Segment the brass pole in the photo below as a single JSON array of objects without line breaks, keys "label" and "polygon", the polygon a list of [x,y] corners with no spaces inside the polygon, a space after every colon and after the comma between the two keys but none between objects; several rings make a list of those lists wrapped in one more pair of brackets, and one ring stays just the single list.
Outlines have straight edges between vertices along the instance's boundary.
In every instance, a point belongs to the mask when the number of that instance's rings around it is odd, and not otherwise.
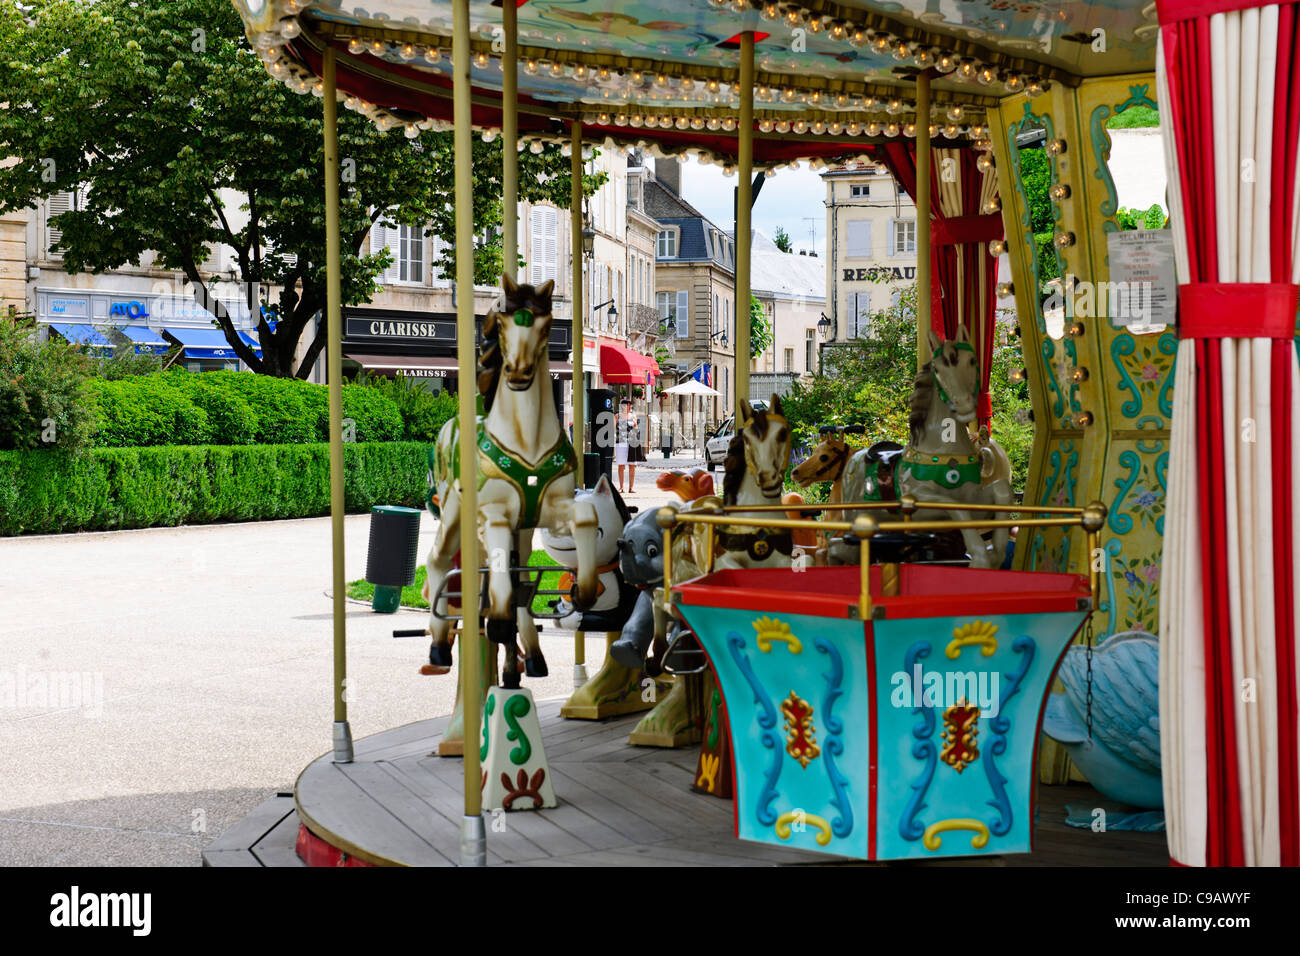
[{"label": "brass pole", "polygon": [[454,0],[453,72],[455,177],[454,181],[457,303],[459,454],[463,474],[460,484],[461,614],[460,673],[464,731],[464,815],[461,832],[461,865],[485,866],[486,840],[483,828],[479,748],[483,701],[481,691],[483,661],[479,628],[480,593],[477,490],[476,394],[474,288],[474,233],[472,195],[472,153],[469,0]]},{"label": "brass pole", "polygon": [[739,177],[735,229],[735,348],[734,391],[733,413],[739,407],[739,403],[748,399],[751,355],[750,327],[751,277],[751,234],[754,109],[753,97],[754,77],[754,33],[747,31],[741,34],[738,92],[740,101],[738,135],[737,173]]},{"label": "brass pole", "polygon": [[503,27],[505,47],[502,59],[502,152],[503,162],[502,177],[503,199],[503,266],[505,274],[517,280],[518,262],[518,138],[517,83],[518,47],[517,26],[517,6],[508,2],[503,4]]},{"label": "brass pole", "polygon": [[931,359],[930,345],[932,280],[931,267],[931,224],[930,217],[931,195],[930,86],[930,72],[922,70],[917,76],[916,123],[916,142],[917,272],[917,356],[918,370]]},{"label": "brass pole", "polygon": [[[586,397],[583,366],[584,334],[583,261],[582,230],[583,167],[582,158],[582,130],[580,117],[571,123],[571,240],[572,332],[573,352],[571,390],[571,401],[573,428],[573,441],[576,447],[575,483],[578,488],[584,488],[584,453],[587,446],[584,440],[585,406]],[[575,689],[587,680],[586,661],[585,632],[576,630],[574,640],[574,675]]]},{"label": "brass pole", "polygon": [[860,541],[860,582],[859,613],[860,619],[864,621],[869,620],[872,606],[870,590],[870,539],[864,536]]},{"label": "brass pole", "polygon": [[327,328],[327,368],[330,429],[330,487],[332,546],[334,711],[333,736],[334,762],[350,763],[354,757],[347,710],[346,683],[346,595],[344,535],[345,498],[342,429],[341,307],[339,188],[339,166],[337,128],[336,63],[334,50],[327,46],[323,58],[324,179],[326,212]]},{"label": "brass pole", "polygon": [[571,242],[572,272],[571,283],[573,356],[571,389],[572,397],[573,442],[577,447],[575,479],[578,488],[585,488],[584,473],[585,384],[583,377],[583,331],[585,327],[583,293],[582,201],[583,197],[582,178],[582,125],[580,117],[571,123]]}]

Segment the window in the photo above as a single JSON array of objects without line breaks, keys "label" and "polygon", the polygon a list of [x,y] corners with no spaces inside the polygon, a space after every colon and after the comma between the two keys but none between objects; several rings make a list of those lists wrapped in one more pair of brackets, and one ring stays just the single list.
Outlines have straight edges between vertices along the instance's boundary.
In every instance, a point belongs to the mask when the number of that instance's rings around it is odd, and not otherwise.
[{"label": "window", "polygon": [[713,298],[713,310],[711,318],[711,334],[717,334],[719,330],[719,324],[721,320],[721,312],[719,300],[719,295],[715,292]]},{"label": "window", "polygon": [[398,229],[398,237],[399,247],[396,251],[396,255],[399,272],[399,281],[414,283],[423,282],[424,242],[424,228],[401,225]]},{"label": "window", "polygon": [[871,256],[871,223],[868,219],[846,222],[846,254],[848,258],[867,258]]},{"label": "window", "polygon": [[871,298],[871,292],[850,292],[847,297],[846,308],[846,333],[848,338],[868,337],[870,330]]},{"label": "window", "polygon": [[431,262],[433,263],[432,284],[436,286],[449,287],[453,276],[443,273],[442,266],[437,264],[443,255],[450,247],[440,236],[434,235],[432,239],[432,247]]},{"label": "window", "polygon": [[807,329],[805,333],[805,367],[804,371],[809,374],[813,373],[815,365],[814,357],[815,351],[815,331],[811,329]]},{"label": "window", "polygon": [[53,250],[62,237],[62,231],[50,225],[50,221],[63,213],[82,208],[84,199],[79,189],[71,192],[60,192],[50,195],[46,201],[46,252],[51,259],[62,259],[62,253]]},{"label": "window", "polygon": [[558,213],[555,207],[539,206],[532,209],[530,213],[530,246],[528,258],[529,274],[529,283],[536,286],[558,278]]},{"label": "window", "polygon": [[783,350],[784,368],[784,372],[791,373],[794,371],[794,348],[786,348]]},{"label": "window", "polygon": [[731,326],[731,301],[728,297],[723,299],[723,323],[722,327],[725,337],[729,343],[734,343]]},{"label": "window", "polygon": [[899,220],[892,223],[891,255],[916,254],[916,220]]},{"label": "window", "polygon": [[676,258],[677,254],[677,229],[666,229],[659,232],[657,236],[657,243],[656,256],[659,258]]},{"label": "window", "polygon": [[850,198],[864,198],[870,196],[870,184],[854,184],[850,186]]},{"label": "window", "polygon": [[686,290],[658,292],[656,297],[658,309],[662,319],[674,321],[675,326],[675,333],[678,338],[684,338],[690,336],[689,292]]}]

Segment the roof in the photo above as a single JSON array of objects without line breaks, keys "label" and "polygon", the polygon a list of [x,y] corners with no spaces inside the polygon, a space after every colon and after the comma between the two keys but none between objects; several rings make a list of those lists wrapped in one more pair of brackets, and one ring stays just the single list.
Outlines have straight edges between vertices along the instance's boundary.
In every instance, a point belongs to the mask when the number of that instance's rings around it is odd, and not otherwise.
[{"label": "roof", "polygon": [[768,295],[777,297],[825,299],[827,283],[826,259],[782,252],[767,235],[755,228],[751,240],[751,265],[752,291],[757,295]]},{"label": "roof", "polygon": [[677,255],[671,260],[659,261],[709,262],[728,272],[734,272],[734,263],[730,257],[723,257],[718,243],[709,243],[706,231],[714,231],[731,241],[731,234],[718,226],[658,180],[647,178],[645,186],[645,203],[647,212],[662,225],[676,225],[679,229]]}]

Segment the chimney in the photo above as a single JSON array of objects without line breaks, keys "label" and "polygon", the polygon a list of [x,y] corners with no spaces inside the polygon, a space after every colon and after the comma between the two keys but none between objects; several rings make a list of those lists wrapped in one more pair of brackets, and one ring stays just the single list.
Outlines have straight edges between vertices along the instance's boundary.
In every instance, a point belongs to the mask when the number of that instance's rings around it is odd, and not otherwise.
[{"label": "chimney", "polygon": [[681,194],[681,170],[680,161],[675,158],[657,157],[655,161],[655,177],[658,182],[679,198]]}]

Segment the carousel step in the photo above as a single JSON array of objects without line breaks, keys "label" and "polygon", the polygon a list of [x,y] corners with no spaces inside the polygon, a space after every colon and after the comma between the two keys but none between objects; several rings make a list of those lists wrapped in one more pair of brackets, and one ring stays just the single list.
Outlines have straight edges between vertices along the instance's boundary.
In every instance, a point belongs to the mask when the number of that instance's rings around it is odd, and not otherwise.
[{"label": "carousel step", "polygon": [[295,850],[295,844],[298,837],[299,821],[291,793],[280,793],[263,802],[246,817],[227,830],[202,852],[202,864],[207,867],[305,867]]}]

